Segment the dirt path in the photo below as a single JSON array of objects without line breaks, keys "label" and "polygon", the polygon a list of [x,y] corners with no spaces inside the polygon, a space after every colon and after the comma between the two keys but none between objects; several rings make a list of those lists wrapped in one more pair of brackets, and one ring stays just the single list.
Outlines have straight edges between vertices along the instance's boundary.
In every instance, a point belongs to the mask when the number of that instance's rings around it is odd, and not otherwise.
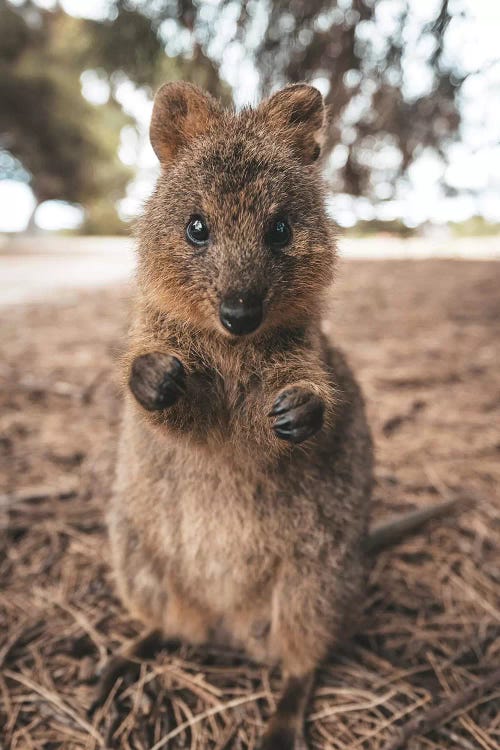
[{"label": "dirt path", "polygon": [[[61,304],[8,307],[0,312],[0,715],[6,748],[149,748],[172,732],[167,748],[253,749],[280,681],[238,657],[183,649],[143,670],[141,683],[126,690],[93,728],[86,719],[95,670],[109,651],[137,631],[114,596],[109,576],[103,519],[109,498],[119,410],[113,367],[123,343],[128,307],[125,287],[89,292]],[[340,268],[329,332],[345,347],[364,387],[377,447],[376,516],[436,501],[450,487],[468,488],[482,498],[477,508],[433,526],[424,534],[380,555],[374,563],[364,617],[358,636],[323,669],[308,725],[312,748],[379,750],[403,716],[415,715],[423,704],[469,685],[500,662],[500,497],[500,263],[439,261],[349,261]],[[425,739],[415,740],[411,750],[494,750],[500,746],[499,690]],[[204,712],[214,713],[193,723]]]},{"label": "dirt path", "polygon": [[[0,236],[0,306],[57,299],[72,300],[76,290],[104,287],[129,279],[135,266],[134,244],[131,239],[123,237],[70,237],[46,235],[10,239]],[[340,250],[344,258],[371,259],[389,258],[396,259],[417,259],[434,257],[480,259],[500,259],[500,237],[466,238],[461,239],[415,238],[404,240],[389,236],[378,236],[366,238],[343,238],[340,243]]]},{"label": "dirt path", "polygon": [[75,290],[94,289],[125,281],[131,276],[135,265],[133,245],[131,239],[118,237],[20,237],[0,243],[0,306],[55,300],[71,301],[75,296]]}]

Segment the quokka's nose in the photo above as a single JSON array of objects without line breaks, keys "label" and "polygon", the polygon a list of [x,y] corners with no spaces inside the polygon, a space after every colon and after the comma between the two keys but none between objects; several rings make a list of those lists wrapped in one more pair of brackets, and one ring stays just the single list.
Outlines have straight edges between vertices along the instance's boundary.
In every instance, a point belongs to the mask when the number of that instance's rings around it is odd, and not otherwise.
[{"label": "quokka's nose", "polygon": [[262,322],[263,314],[263,308],[262,299],[253,294],[245,294],[237,293],[228,296],[221,301],[219,314],[222,325],[231,333],[235,335],[241,335],[248,334],[256,330]]}]

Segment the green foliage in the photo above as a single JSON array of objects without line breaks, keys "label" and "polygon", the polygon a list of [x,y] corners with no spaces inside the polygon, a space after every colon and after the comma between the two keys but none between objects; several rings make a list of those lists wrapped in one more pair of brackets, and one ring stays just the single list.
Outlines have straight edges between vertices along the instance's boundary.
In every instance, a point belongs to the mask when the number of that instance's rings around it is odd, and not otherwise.
[{"label": "green foliage", "polygon": [[53,13],[42,12],[27,4],[18,11],[4,4],[0,8],[0,125],[1,143],[23,166],[30,176],[30,184],[38,202],[53,199],[61,199],[86,205],[102,196],[107,199],[115,212],[114,203],[121,197],[132,172],[120,162],[117,154],[121,128],[129,121],[115,101],[96,107],[82,97],[80,81],[81,70],[74,62],[78,48],[85,44],[80,22],[61,12]]},{"label": "green foliage", "polygon": [[489,222],[482,216],[476,215],[462,222],[451,222],[449,225],[453,236],[458,237],[469,237],[492,236],[496,236],[500,235],[500,223]]},{"label": "green foliage", "polygon": [[[138,10],[126,2],[117,2],[109,18],[98,21],[73,18],[58,8],[54,11],[43,10],[29,0],[15,6],[4,0],[0,0],[0,177],[28,178],[37,201],[60,199],[81,204],[85,210],[84,231],[114,233],[123,231],[124,226],[117,215],[116,206],[133,174],[117,157],[122,127],[133,122],[124,113],[115,98],[116,85],[125,76],[140,86],[147,86],[151,93],[165,80],[188,79],[230,102],[229,88],[221,84],[216,67],[199,46],[195,46],[190,57],[171,58],[166,55],[160,31],[161,15],[156,18],[147,15],[145,2]],[[108,77],[111,94],[107,103],[97,106],[90,103],[82,96],[80,76],[88,68],[97,68]]]},{"label": "green foliage", "polygon": [[185,80],[198,85],[229,105],[232,100],[230,88],[220,80],[217,63],[207,55],[202,46],[194,38],[188,54],[172,57],[166,54],[166,42],[162,29],[162,21],[173,21],[180,31],[192,30],[194,5],[191,13],[183,12],[180,7],[183,3],[154,3],[138,1],[134,3],[119,0],[112,5],[110,18],[97,21],[85,20],[86,29],[90,42],[83,51],[80,62],[82,66],[102,69],[113,79],[114,74],[121,73],[138,85],[148,88],[152,93],[164,82],[170,80]]},{"label": "green foliage", "polygon": [[400,220],[386,220],[375,219],[371,220],[360,220],[352,227],[345,231],[346,236],[355,237],[368,237],[381,234],[387,234],[403,238],[408,238],[416,235],[416,229],[408,226]]},{"label": "green foliage", "polygon": [[87,31],[92,41],[86,51],[86,62],[103,69],[110,75],[119,69],[139,85],[150,85],[155,80],[159,59],[164,56],[164,49],[158,35],[157,25],[140,12],[120,3],[115,18],[101,21],[86,21]]}]

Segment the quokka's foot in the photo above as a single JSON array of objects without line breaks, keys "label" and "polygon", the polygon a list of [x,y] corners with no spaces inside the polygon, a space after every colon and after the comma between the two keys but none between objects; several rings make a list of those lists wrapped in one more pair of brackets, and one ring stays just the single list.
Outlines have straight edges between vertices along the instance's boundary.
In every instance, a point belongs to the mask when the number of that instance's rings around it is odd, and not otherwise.
[{"label": "quokka's foot", "polygon": [[177,641],[164,641],[161,631],[153,631],[134,642],[121,654],[111,657],[102,670],[95,692],[95,697],[88,711],[89,718],[105,703],[118,679],[122,678],[124,680],[129,678],[132,683],[138,678],[142,661],[153,658],[164,648],[173,648],[179,645]]},{"label": "quokka's foot", "polygon": [[324,404],[320,397],[311,391],[299,386],[293,386],[281,392],[274,403],[269,416],[273,417],[273,429],[278,437],[293,443],[301,443],[316,433],[323,426]]},{"label": "quokka's foot", "polygon": [[186,377],[185,370],[181,362],[174,356],[159,352],[152,352],[138,356],[133,362],[129,380],[129,387],[138,402],[149,411],[158,411],[173,405],[185,392],[186,386]]},{"label": "quokka's foot", "polygon": [[259,746],[259,750],[309,750],[303,734],[297,735],[297,733],[290,729],[281,728],[268,731],[264,736]]},{"label": "quokka's foot", "polygon": [[300,676],[289,676],[285,683],[284,689],[274,714],[270,719],[260,744],[259,750],[309,750],[304,734],[304,717],[313,686],[314,674],[310,672]]},{"label": "quokka's foot", "polygon": [[136,680],[140,671],[140,663],[124,656],[116,656],[111,658],[106,664],[99,678],[94,699],[88,711],[88,716],[92,717],[98,709],[102,707],[106,701],[118,679],[123,678],[130,677],[132,682]]}]

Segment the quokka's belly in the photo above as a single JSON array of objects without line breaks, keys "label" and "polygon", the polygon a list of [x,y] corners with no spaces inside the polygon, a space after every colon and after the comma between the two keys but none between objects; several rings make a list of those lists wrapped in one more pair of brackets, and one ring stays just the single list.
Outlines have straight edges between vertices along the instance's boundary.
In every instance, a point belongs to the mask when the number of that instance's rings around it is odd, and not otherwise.
[{"label": "quokka's belly", "polygon": [[269,523],[265,529],[260,519],[254,517],[252,511],[237,502],[241,499],[241,493],[227,500],[220,496],[216,497],[205,494],[204,499],[206,505],[196,521],[197,514],[188,510],[186,500],[180,526],[182,542],[178,549],[180,588],[185,599],[195,601],[210,614],[210,640],[234,642],[234,646],[254,636],[261,638],[270,618],[272,594],[279,567],[277,551],[269,538]]},{"label": "quokka's belly", "polygon": [[150,627],[161,627],[167,636],[179,637],[189,642],[214,642],[232,647],[244,647],[256,658],[265,659],[270,628],[273,589],[279,566],[279,554],[269,536],[276,536],[269,518],[255,516],[248,494],[254,492],[248,485],[235,487],[233,474],[231,492],[228,482],[211,487],[204,476],[196,482],[192,476],[170,488],[165,481],[149,486],[149,509],[141,515],[131,516],[126,508],[133,488],[122,485],[114,499],[114,510],[110,519],[110,531],[116,576],[121,596],[131,613]]},{"label": "quokka's belly", "polygon": [[211,555],[203,544],[193,545],[189,554],[181,555],[177,558],[147,551],[146,534],[143,539],[134,527],[123,533],[124,522],[118,538],[112,539],[116,573],[120,593],[130,612],[145,623],[147,627],[161,628],[167,637],[177,637],[189,643],[214,643],[232,648],[244,648],[255,658],[263,661],[272,660],[269,647],[271,630],[273,590],[278,573],[278,563],[270,558],[267,565],[262,559],[248,557],[232,558],[231,551],[224,557],[220,538],[213,546]]},{"label": "quokka's belly", "polygon": [[291,552],[307,541],[318,522],[316,503],[318,487],[305,485],[307,475],[296,466],[288,466],[286,471],[274,471],[272,466],[261,467],[250,459],[238,462],[220,457],[216,463],[187,450],[184,455],[177,441],[157,440],[134,420],[128,427],[128,438],[121,448],[112,517],[110,525],[115,569],[121,595],[131,612],[150,626],[163,628],[165,634],[196,642],[213,641],[244,647],[254,658],[274,661],[273,640],[274,593],[280,577],[280,568]]}]

